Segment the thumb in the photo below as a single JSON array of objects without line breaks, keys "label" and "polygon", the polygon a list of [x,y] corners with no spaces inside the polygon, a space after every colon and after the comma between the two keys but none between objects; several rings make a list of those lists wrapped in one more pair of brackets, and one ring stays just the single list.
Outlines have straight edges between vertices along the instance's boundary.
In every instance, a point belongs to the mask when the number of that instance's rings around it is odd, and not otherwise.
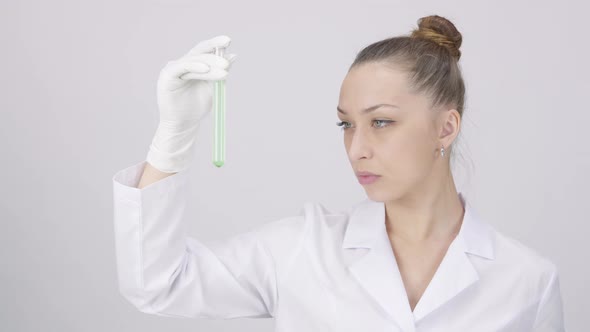
[{"label": "thumb", "polygon": [[225,57],[230,63],[231,64],[236,59],[237,55],[238,54],[226,54]]}]

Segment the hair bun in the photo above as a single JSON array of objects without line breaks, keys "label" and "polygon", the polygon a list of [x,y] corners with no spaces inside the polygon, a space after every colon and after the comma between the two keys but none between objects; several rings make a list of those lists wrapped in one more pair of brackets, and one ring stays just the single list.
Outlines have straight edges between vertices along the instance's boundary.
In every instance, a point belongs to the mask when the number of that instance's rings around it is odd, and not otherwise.
[{"label": "hair bun", "polygon": [[418,29],[414,29],[411,34],[410,37],[430,40],[444,47],[449,50],[452,56],[458,61],[461,55],[460,48],[462,41],[462,35],[456,28],[454,24],[445,18],[437,15],[432,15],[423,17],[418,20]]}]

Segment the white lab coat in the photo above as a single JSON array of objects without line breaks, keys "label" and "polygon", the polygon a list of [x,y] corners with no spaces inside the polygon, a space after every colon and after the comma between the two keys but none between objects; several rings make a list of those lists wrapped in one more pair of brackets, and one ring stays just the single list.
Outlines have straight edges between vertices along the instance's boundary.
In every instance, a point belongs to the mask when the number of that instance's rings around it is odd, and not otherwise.
[{"label": "white lab coat", "polygon": [[[287,332],[369,331],[373,332],[414,331],[519,331],[565,331],[557,266],[519,242],[500,233],[483,220],[459,193],[466,210],[460,231],[451,244],[433,278],[412,312],[386,231],[384,203],[367,199],[342,212],[331,212],[319,203],[306,202],[298,214],[270,222],[205,246],[203,242],[188,236],[184,211],[187,200],[187,171],[180,172],[140,189],[136,188],[145,160],[118,172],[113,176],[114,204],[114,223],[119,289],[122,295],[140,311],[161,316],[226,319],[242,317],[258,318],[274,317],[276,331]],[[194,222],[215,224],[216,220],[198,220]]]}]

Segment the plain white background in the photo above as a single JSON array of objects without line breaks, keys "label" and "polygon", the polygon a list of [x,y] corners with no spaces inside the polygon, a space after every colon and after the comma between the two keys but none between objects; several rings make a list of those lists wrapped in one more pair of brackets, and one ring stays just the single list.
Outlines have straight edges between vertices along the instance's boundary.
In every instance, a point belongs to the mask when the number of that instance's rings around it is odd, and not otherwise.
[{"label": "plain white background", "polygon": [[1,61],[0,90],[1,197],[0,266],[0,330],[13,331],[272,331],[273,320],[244,319],[223,321],[162,318],[141,313],[119,296],[115,268],[111,177],[115,172],[144,159],[157,125],[156,82],[161,67],[184,54],[200,41],[223,33],[233,38],[228,52],[239,54],[227,80],[227,138],[226,165],[219,169],[212,164],[213,117],[209,115],[201,127],[195,160],[191,170],[191,201],[186,217],[192,235],[206,242],[299,212],[305,201],[318,201],[333,210],[341,210],[366,197],[348,162],[336,113],[340,85],[357,52],[372,42],[411,31],[420,17],[436,13],[452,20],[463,35],[461,65],[467,85],[467,101],[453,168],[458,188],[495,228],[537,250],[558,265],[568,331],[581,331],[590,324],[588,305],[590,272],[588,266],[590,161],[588,96],[590,71],[587,26],[588,5],[582,1],[318,1],[214,1],[158,0],[128,1],[19,0],[0,4]]}]

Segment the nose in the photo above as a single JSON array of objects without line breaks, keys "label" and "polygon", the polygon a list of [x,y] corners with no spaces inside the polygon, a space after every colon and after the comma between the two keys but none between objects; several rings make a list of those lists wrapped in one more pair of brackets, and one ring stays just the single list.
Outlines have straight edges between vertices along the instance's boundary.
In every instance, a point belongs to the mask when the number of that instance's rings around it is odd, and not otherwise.
[{"label": "nose", "polygon": [[370,158],[372,142],[371,138],[361,130],[357,129],[355,132],[351,132],[349,139],[348,153],[350,160],[357,160],[363,158]]}]

